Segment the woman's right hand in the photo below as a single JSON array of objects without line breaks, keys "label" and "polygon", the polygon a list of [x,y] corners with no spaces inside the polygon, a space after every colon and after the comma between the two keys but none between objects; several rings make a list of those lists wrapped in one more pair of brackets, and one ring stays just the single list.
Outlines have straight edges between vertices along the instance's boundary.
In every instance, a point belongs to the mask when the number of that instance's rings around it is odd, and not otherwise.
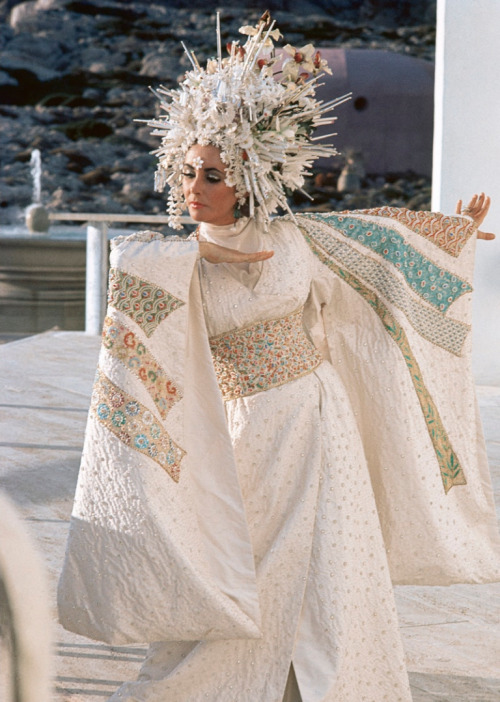
[{"label": "woman's right hand", "polygon": [[220,246],[211,242],[199,241],[199,248],[200,256],[210,263],[218,264],[219,263],[252,263],[268,259],[274,255],[274,251],[260,251],[252,253],[244,252]]}]

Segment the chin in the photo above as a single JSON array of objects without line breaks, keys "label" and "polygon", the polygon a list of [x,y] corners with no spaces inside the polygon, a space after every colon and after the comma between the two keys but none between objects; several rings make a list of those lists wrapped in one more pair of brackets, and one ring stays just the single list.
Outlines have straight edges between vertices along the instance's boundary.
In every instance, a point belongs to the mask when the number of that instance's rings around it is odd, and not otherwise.
[{"label": "chin", "polygon": [[204,213],[200,210],[198,209],[194,209],[192,210],[188,208],[189,214],[192,219],[197,222],[203,222],[207,221],[207,214],[209,213]]},{"label": "chin", "polygon": [[210,224],[216,226],[225,226],[234,223],[234,218],[228,217],[217,217],[212,214],[198,210],[194,210],[194,211],[190,213],[191,218],[196,222],[201,223],[205,223]]}]

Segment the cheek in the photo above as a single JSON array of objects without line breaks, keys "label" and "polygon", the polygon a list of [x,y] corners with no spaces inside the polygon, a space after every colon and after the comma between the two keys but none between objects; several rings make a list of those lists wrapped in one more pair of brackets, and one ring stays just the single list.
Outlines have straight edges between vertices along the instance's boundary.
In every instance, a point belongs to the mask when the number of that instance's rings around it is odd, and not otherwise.
[{"label": "cheek", "polygon": [[222,198],[227,208],[234,207],[236,203],[236,197],[234,192],[233,189],[229,189],[225,186],[224,191]]}]

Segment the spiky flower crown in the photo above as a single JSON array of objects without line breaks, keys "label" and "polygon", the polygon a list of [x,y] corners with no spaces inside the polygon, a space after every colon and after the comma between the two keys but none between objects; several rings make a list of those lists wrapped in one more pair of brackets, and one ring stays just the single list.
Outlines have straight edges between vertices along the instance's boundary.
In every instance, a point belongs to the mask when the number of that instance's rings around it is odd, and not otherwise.
[{"label": "spiky flower crown", "polygon": [[[292,214],[287,203],[286,192],[301,189],[312,162],[318,157],[337,155],[337,150],[330,144],[322,146],[312,134],[319,125],[333,123],[336,118],[322,116],[349,97],[345,96],[328,102],[320,102],[314,98],[319,78],[325,71],[331,73],[326,63],[311,44],[298,49],[289,45],[284,47],[285,60],[276,56],[274,44],[281,36],[266,12],[255,27],[245,26],[238,30],[249,38],[243,46],[236,42],[227,45],[228,57],[222,58],[219,14],[217,17],[217,59],[209,59],[205,68],[200,67],[195,55],[184,47],[193,66],[177,89],[158,88],[155,93],[161,102],[162,115],[146,123],[154,129],[153,134],[161,137],[161,146],[154,153],[159,158],[155,179],[155,189],[162,192],[167,184],[170,188],[168,200],[169,225],[175,229],[182,229],[179,218],[185,208],[182,186],[182,172],[186,153],[193,144],[219,147],[221,159],[226,166],[225,184],[235,187],[236,197],[242,206],[248,197],[251,217],[257,203],[267,225],[271,214],[280,206]],[[280,71],[273,75],[277,61],[282,61]]]}]

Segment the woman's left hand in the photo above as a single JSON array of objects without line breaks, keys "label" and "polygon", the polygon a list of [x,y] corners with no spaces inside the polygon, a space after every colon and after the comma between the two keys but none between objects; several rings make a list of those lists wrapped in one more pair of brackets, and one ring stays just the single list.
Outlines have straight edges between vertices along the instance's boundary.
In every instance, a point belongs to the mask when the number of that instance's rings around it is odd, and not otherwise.
[{"label": "woman's left hand", "polygon": [[[474,221],[477,227],[481,225],[487,215],[491,202],[490,198],[483,193],[479,194],[474,194],[468,205],[462,209],[462,200],[458,200],[456,208],[456,214],[462,214],[469,215]],[[491,233],[483,232],[478,229],[477,234],[477,239],[491,240],[495,238],[495,234]]]}]

